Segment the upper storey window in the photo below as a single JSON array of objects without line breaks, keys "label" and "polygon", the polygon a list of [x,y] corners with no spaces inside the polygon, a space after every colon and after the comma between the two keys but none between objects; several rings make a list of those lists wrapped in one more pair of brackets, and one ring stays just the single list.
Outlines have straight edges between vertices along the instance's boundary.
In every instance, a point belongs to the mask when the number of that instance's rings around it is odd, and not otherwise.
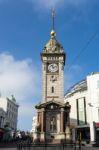
[{"label": "upper storey window", "polygon": [[76,103],[77,101],[77,119],[78,125],[85,125],[86,123],[86,102],[84,97],[77,99]]},{"label": "upper storey window", "polygon": [[54,93],[54,87],[51,88],[51,93]]}]

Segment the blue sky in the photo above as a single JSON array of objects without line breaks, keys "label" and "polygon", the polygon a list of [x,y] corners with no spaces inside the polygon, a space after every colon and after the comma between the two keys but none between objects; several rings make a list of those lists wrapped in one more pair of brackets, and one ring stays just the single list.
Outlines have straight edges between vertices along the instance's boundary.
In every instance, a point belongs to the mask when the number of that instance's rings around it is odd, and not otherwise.
[{"label": "blue sky", "polygon": [[[52,24],[51,19],[51,9],[54,7],[56,11],[55,25],[55,29],[57,34],[57,40],[62,44],[67,55],[65,70],[65,81],[64,93],[71,86],[77,82],[85,78],[89,74],[94,71],[99,71],[99,35],[98,31],[97,34],[87,47],[85,51],[81,53],[80,57],[76,57],[96,31],[99,27],[99,1],[97,0],[50,0],[0,0],[0,90],[2,96],[9,96],[9,98],[11,94],[14,94],[20,106],[19,109],[18,128],[24,130],[30,130],[32,125],[32,118],[35,113],[34,110],[34,105],[42,100],[41,91],[41,63],[40,54],[44,46],[50,37],[50,33]],[[76,58],[75,62],[73,60]]]}]

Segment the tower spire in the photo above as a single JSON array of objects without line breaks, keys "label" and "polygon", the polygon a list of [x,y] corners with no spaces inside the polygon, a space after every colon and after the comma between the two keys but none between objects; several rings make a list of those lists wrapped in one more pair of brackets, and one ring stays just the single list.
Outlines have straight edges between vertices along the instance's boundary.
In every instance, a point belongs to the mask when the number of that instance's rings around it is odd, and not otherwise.
[{"label": "tower spire", "polygon": [[53,8],[52,13],[52,30],[56,29],[55,28],[55,10]]},{"label": "tower spire", "polygon": [[52,29],[51,34],[51,38],[55,38],[56,35],[55,30],[55,11],[56,10],[52,9]]}]

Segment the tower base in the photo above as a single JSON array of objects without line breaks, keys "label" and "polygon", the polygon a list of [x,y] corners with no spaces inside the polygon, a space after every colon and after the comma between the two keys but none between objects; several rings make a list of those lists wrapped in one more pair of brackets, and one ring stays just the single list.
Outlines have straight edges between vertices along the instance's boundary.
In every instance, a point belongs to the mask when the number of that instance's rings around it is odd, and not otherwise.
[{"label": "tower base", "polygon": [[35,132],[33,135],[33,142],[36,143],[48,143],[55,144],[66,143],[70,143],[71,141],[70,135],[66,135],[66,133],[44,133],[46,132],[41,133]]}]

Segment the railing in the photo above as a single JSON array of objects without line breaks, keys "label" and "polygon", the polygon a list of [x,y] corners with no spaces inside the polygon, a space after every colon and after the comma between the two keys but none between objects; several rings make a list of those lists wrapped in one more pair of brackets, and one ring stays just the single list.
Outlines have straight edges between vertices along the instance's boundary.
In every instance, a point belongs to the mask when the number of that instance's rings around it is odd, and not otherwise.
[{"label": "railing", "polygon": [[73,143],[69,144],[18,144],[17,146],[17,150],[81,150],[81,146],[80,148],[79,145],[74,144],[76,143]]}]

